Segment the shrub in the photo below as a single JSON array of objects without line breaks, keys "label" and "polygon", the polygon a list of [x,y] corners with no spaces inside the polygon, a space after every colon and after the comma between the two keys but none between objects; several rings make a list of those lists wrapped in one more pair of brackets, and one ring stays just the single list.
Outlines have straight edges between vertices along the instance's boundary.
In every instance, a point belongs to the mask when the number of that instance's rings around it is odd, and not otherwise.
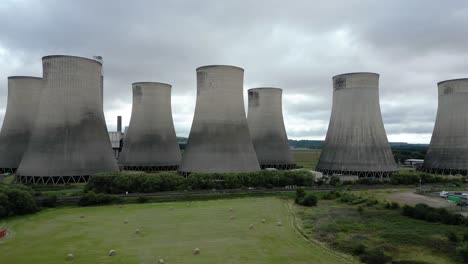
[{"label": "shrub", "polygon": [[456,233],[452,231],[453,232],[449,232],[447,235],[448,240],[455,243],[459,242],[459,239]]},{"label": "shrub", "polygon": [[389,263],[392,259],[392,257],[385,253],[383,249],[379,248],[374,248],[367,250],[366,251],[360,255],[360,257],[361,261],[368,264],[382,264]]},{"label": "shrub", "polygon": [[329,183],[331,186],[335,186],[339,185],[341,181],[339,177],[337,176],[331,176],[329,182]]},{"label": "shrub", "polygon": [[296,192],[295,201],[296,203],[300,203],[306,195],[306,194],[303,188],[298,188],[297,190],[296,188]]},{"label": "shrub", "polygon": [[465,243],[458,247],[457,247],[456,251],[458,255],[464,263],[468,263],[468,244]]},{"label": "shrub", "polygon": [[78,203],[81,206],[99,205],[117,203],[121,202],[122,200],[121,198],[113,195],[98,193],[100,194],[97,194],[91,191],[84,194],[80,199]]},{"label": "shrub", "polygon": [[55,195],[48,195],[43,198],[41,202],[41,207],[55,207],[57,203],[57,196]]},{"label": "shrub", "polygon": [[363,244],[355,244],[357,245],[353,246],[352,250],[352,254],[355,255],[359,256],[363,254],[366,250],[366,246]]},{"label": "shrub", "polygon": [[301,205],[310,207],[318,205],[317,204],[317,197],[315,195],[309,194],[305,196],[300,203]]},{"label": "shrub", "polygon": [[22,186],[0,186],[0,217],[5,217],[9,216],[26,214],[33,213],[39,210],[39,209],[33,195],[34,192],[31,188]]}]

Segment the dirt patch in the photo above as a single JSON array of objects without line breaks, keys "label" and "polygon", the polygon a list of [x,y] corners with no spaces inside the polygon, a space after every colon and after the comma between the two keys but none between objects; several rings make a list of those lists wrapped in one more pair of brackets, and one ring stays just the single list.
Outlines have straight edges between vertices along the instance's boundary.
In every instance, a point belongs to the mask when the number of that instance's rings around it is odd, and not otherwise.
[{"label": "dirt patch", "polygon": [[414,191],[405,191],[407,192],[396,193],[390,194],[386,196],[385,195],[385,199],[396,202],[410,205],[414,205],[420,203],[424,203],[432,207],[446,207],[453,206],[453,203],[449,202],[443,198],[439,198],[426,196],[414,193]]}]

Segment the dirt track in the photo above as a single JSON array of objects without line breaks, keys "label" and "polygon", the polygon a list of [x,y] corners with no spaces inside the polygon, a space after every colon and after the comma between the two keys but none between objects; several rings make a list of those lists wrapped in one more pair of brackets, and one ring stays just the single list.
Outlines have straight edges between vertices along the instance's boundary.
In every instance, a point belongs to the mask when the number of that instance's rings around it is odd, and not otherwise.
[{"label": "dirt track", "polygon": [[396,193],[390,194],[385,197],[388,200],[406,204],[410,205],[414,205],[418,203],[424,203],[432,207],[446,207],[453,206],[453,204],[442,198],[430,197],[422,195],[416,194],[412,191],[405,191],[407,192]]}]

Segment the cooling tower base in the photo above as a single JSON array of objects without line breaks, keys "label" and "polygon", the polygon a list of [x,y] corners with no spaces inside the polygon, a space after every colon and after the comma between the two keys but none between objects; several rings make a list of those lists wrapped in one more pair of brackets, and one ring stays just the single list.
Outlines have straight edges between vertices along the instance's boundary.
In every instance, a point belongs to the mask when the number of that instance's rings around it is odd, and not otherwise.
[{"label": "cooling tower base", "polygon": [[122,166],[119,168],[123,171],[136,171],[149,172],[149,173],[153,172],[170,171],[177,171],[177,170],[179,166],[177,165],[169,165],[167,166]]},{"label": "cooling tower base", "polygon": [[295,164],[260,164],[260,166],[262,170],[270,168],[273,168],[279,170],[291,170],[296,168],[298,166]]},{"label": "cooling tower base", "polygon": [[397,172],[398,171],[350,171],[336,170],[332,170],[316,168],[317,171],[321,172],[326,175],[332,176],[337,175],[350,175],[357,176],[360,178],[379,178],[381,179],[386,178],[390,178],[393,174]]},{"label": "cooling tower base", "polygon": [[453,169],[435,168],[429,168],[421,167],[416,170],[423,172],[433,174],[452,175],[457,175],[457,174],[461,175],[466,176],[468,175],[468,169]]},{"label": "cooling tower base", "polygon": [[0,174],[10,173],[11,174],[16,172],[17,168],[0,168]]},{"label": "cooling tower base", "polygon": [[73,176],[24,176],[16,175],[16,182],[18,183],[29,184],[43,184],[47,185],[49,184],[51,185],[60,184],[83,183],[88,181],[90,177],[89,175]]}]

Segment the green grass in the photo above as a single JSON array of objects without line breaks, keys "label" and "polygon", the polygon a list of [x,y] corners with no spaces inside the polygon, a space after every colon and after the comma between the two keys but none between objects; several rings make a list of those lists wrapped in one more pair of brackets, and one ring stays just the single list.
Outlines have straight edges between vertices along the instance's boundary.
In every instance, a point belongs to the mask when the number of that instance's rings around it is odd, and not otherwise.
[{"label": "green grass", "polygon": [[297,165],[302,166],[307,169],[315,169],[319,159],[321,151],[318,149],[295,149],[290,151],[292,152],[295,161]]},{"label": "green grass", "polygon": [[[0,242],[2,263],[64,263],[68,253],[73,253],[75,257],[74,263],[155,263],[159,257],[163,257],[167,263],[350,263],[349,259],[335,253],[315,243],[311,243],[302,237],[293,226],[293,217],[284,199],[271,198],[248,198],[228,200],[196,201],[190,204],[186,202],[134,204],[120,206],[81,207],[49,209],[33,215],[8,219],[2,224],[13,230],[14,235]],[[202,253],[196,256],[192,254],[192,249],[199,247]],[[110,249],[117,250],[117,256],[111,257],[107,255]],[[135,234],[136,227],[142,230],[140,234]],[[254,230],[249,229],[249,224],[254,224]],[[260,223],[262,218],[267,220],[265,224]],[[277,221],[281,221],[283,225],[277,226]],[[235,220],[230,220],[230,216],[235,216]],[[128,224],[124,224],[124,219],[128,219]]]},{"label": "green grass", "polygon": [[[297,207],[297,213],[302,220],[300,222],[305,234],[328,244],[336,249],[350,254],[357,244],[362,244],[369,248],[374,247],[381,247],[393,256],[394,260],[417,261],[424,263],[457,263],[453,253],[456,245],[448,241],[446,237],[447,233],[454,232],[461,236],[468,233],[468,228],[461,226],[454,226],[428,222],[412,219],[401,215],[398,210],[389,210],[380,205],[368,207],[364,204],[358,205],[351,205],[340,203],[336,201],[319,200],[319,206],[314,208],[307,208]],[[358,206],[363,208],[362,213],[357,210]]]}]

